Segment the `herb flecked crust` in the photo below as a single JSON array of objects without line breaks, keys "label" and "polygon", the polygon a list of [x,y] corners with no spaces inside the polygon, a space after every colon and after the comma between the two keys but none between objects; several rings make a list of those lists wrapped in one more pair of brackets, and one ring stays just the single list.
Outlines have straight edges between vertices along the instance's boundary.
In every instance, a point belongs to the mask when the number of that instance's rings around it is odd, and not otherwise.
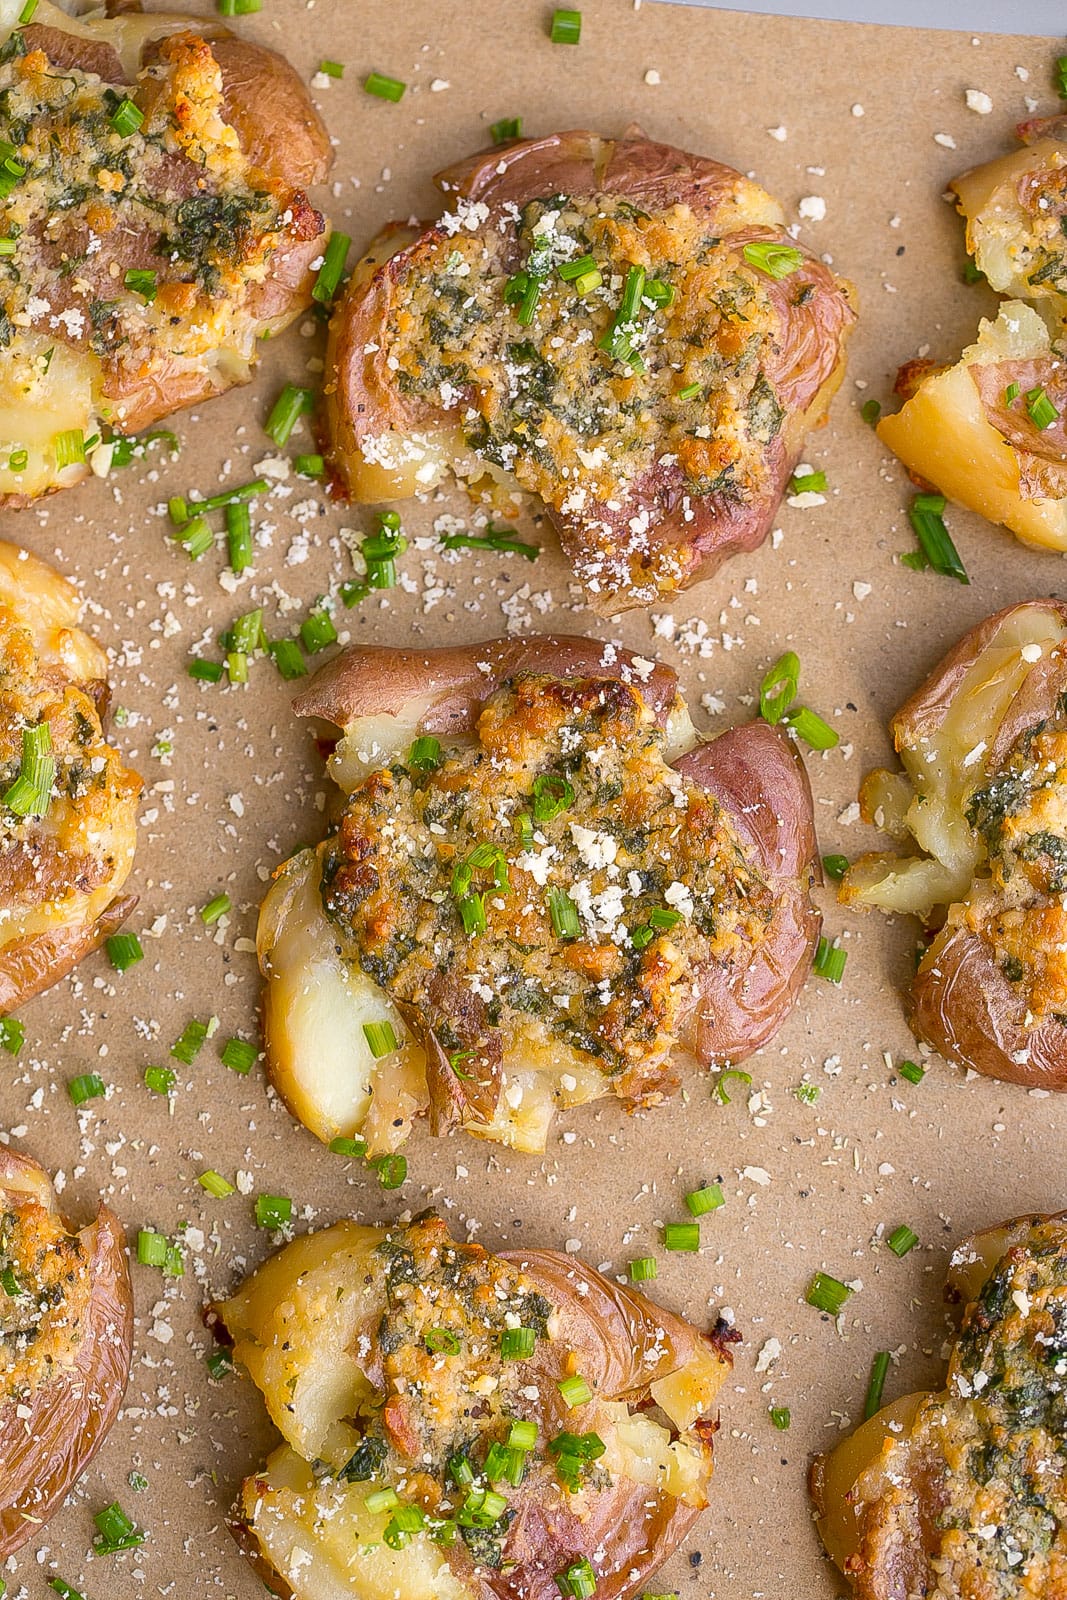
[{"label": "herb flecked crust", "polygon": [[1055,721],[1036,723],[1020,737],[1007,759],[972,796],[967,809],[968,822],[979,832],[988,850],[992,890],[968,908],[968,924],[993,946],[1000,969],[1011,983],[1025,986],[1032,1023],[1052,1017],[1067,1022],[1067,913],[1063,897],[1067,890],[1067,731],[1062,703]]},{"label": "herb flecked crust", "polygon": [[[744,853],[728,817],[712,796],[665,764],[664,735],[638,691],[620,682],[530,676],[519,676],[487,700],[472,745],[447,754],[433,772],[398,764],[373,773],[354,791],[324,856],[321,898],[360,966],[401,1005],[419,1009],[473,1101],[497,1079],[502,1058],[567,1049],[608,1076],[623,1095],[656,1088],[691,1011],[700,967],[760,942],[772,912],[772,894]],[[479,897],[486,930],[467,935],[459,902],[466,891]],[[557,922],[561,894],[569,922]]]},{"label": "herb flecked crust", "polygon": [[908,1593],[957,1600],[1021,1600],[1024,1595],[1056,1600],[1067,1591],[1067,1225],[1052,1219],[1036,1226],[998,1262],[965,1320],[951,1360],[946,1391],[925,1400],[906,1439],[894,1444],[878,1470],[883,1486],[882,1497],[867,1508],[863,1560],[869,1569],[856,1589],[863,1599]]},{"label": "herb flecked crust", "polygon": [[[4,190],[4,232],[15,241],[15,252],[0,259],[0,346],[17,354],[26,335],[24,386],[28,393],[50,357],[43,346],[58,342],[90,352],[105,364],[116,424],[122,424],[121,394],[143,383],[145,366],[164,366],[169,353],[186,363],[228,344],[244,347],[255,329],[249,300],[267,276],[272,256],[293,239],[313,236],[320,219],[303,198],[254,169],[226,118],[222,74],[208,42],[191,31],[174,34],[153,44],[134,84],[111,84],[78,66],[54,63],[49,54],[55,30],[31,28],[14,31],[0,53],[0,141],[22,174]],[[133,132],[116,131],[112,118],[128,98],[143,118]],[[153,293],[125,284],[130,270],[155,276]]]},{"label": "herb flecked crust", "polygon": [[67,1232],[61,1220],[33,1198],[14,1206],[0,1191],[0,1407],[12,1401],[26,1401],[50,1378],[70,1368],[81,1343],[93,1287],[81,1237]]}]

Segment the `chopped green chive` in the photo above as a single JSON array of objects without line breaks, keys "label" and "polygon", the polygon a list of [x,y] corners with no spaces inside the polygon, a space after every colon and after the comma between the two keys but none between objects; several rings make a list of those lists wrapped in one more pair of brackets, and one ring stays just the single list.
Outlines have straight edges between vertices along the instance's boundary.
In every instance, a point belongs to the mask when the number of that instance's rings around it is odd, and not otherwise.
[{"label": "chopped green chive", "polygon": [[899,1072],[901,1077],[913,1084],[920,1084],[926,1074],[924,1069],[916,1063],[910,1060],[905,1060],[900,1063]]},{"label": "chopped green chive", "polygon": [[877,399],[871,398],[864,402],[860,411],[861,418],[867,425],[873,428],[879,420],[881,412],[881,404]]},{"label": "chopped green chive", "polygon": [[393,1026],[390,1021],[363,1023],[363,1033],[373,1056],[379,1059],[398,1050],[398,1043]]},{"label": "chopped green chive", "polygon": [[919,1242],[918,1237],[908,1225],[900,1225],[889,1234],[886,1240],[888,1248],[896,1255],[902,1258],[912,1250]]},{"label": "chopped green chive", "polygon": [[555,44],[577,45],[580,41],[582,22],[582,12],[576,9],[557,8],[553,13],[550,26],[550,39]]},{"label": "chopped green chive", "polygon": [[246,684],[248,680],[248,657],[246,652],[233,650],[228,652],[226,660],[226,670],[230,684]]},{"label": "chopped green chive", "polygon": [[525,1454],[499,1442],[494,1442],[487,1455],[483,1470],[484,1476],[493,1484],[505,1482],[515,1486],[521,1483],[525,1468]]},{"label": "chopped green chive", "polygon": [[805,1297],[808,1304],[821,1311],[835,1317],[840,1314],[852,1293],[850,1288],[831,1276],[820,1271],[815,1273],[808,1287]]},{"label": "chopped green chive", "polygon": [[795,272],[800,266],[804,258],[802,251],[794,247],[771,241],[756,241],[745,244],[741,252],[748,264],[759,269],[775,280],[781,280]]},{"label": "chopped green chive", "polygon": [[50,1577],[47,1581],[49,1587],[63,1600],[84,1600],[83,1595],[57,1575]]},{"label": "chopped green chive", "polygon": [[206,516],[196,515],[174,534],[175,540],[182,545],[191,560],[198,559],[209,551],[214,546],[214,535]]},{"label": "chopped green chive", "polygon": [[594,1569],[587,1558],[583,1557],[578,1561],[574,1562],[555,1576],[555,1582],[564,1600],[587,1600],[595,1594],[597,1580]]},{"label": "chopped green chive", "polygon": [[124,972],[144,958],[144,952],[139,939],[136,935],[123,933],[109,937],[106,942],[107,955],[114,969],[119,972]]},{"label": "chopped green chive", "polygon": [[685,386],[677,392],[676,398],[680,401],[686,402],[696,398],[702,394],[702,384],[699,382],[694,382]]},{"label": "chopped green chive", "polygon": [[560,888],[553,886],[548,889],[546,898],[553,929],[558,939],[565,940],[577,938],[580,933],[580,923],[578,910],[574,902],[566,892]]},{"label": "chopped green chive", "polygon": [[0,1288],[10,1298],[17,1298],[22,1291],[19,1281],[13,1269],[9,1265],[0,1269]]},{"label": "chopped green chive", "polygon": [[713,1094],[721,1104],[731,1104],[731,1098],[726,1088],[726,1084],[730,1081],[736,1081],[750,1086],[752,1081],[751,1075],[741,1069],[729,1068],[720,1073],[714,1087]]},{"label": "chopped green chive", "polygon": [[26,25],[31,21],[36,12],[40,0],[27,0],[19,15],[19,25]]},{"label": "chopped green chive", "polygon": [[395,103],[401,100],[406,89],[406,83],[381,73],[371,72],[364,80],[363,86],[366,92],[378,98]]},{"label": "chopped green chive", "polygon": [[234,1372],[233,1358],[228,1349],[219,1348],[209,1353],[205,1361],[211,1380],[220,1381]]},{"label": "chopped green chive", "polygon": [[570,1409],[589,1403],[593,1397],[592,1390],[585,1378],[577,1374],[557,1381],[557,1388],[566,1406]]},{"label": "chopped green chive", "polygon": [[262,0],[217,0],[217,8],[220,15],[229,16],[252,14],[258,13],[262,7]]},{"label": "chopped green chive", "polygon": [[796,1098],[803,1104],[814,1105],[818,1102],[821,1092],[820,1086],[804,1080],[793,1091]]},{"label": "chopped green chive", "polygon": [[110,118],[112,129],[122,137],[128,137],[137,132],[144,122],[144,115],[137,104],[127,96],[121,100]]},{"label": "chopped green chive", "polygon": [[487,922],[483,895],[479,893],[471,893],[458,900],[457,907],[464,929],[468,936],[480,935],[487,930]]},{"label": "chopped green chive", "polygon": [[144,1076],[145,1085],[154,1093],[167,1096],[173,1089],[177,1080],[177,1076],[173,1069],[157,1066],[150,1066],[145,1069]]},{"label": "chopped green chive", "polygon": [[141,1229],[138,1234],[136,1252],[138,1264],[163,1268],[166,1262],[168,1247],[168,1242],[165,1236],[151,1229]]},{"label": "chopped green chive", "polygon": [[534,778],[531,791],[533,821],[538,824],[550,821],[569,808],[575,797],[574,789],[568,780],[561,774],[549,771]]},{"label": "chopped green chive", "polygon": [[328,1148],[330,1152],[352,1159],[363,1159],[366,1153],[366,1145],[365,1140],[340,1136],[330,1141]]},{"label": "chopped green chive", "polygon": [[24,449],[20,449],[12,452],[9,458],[8,465],[10,470],[15,473],[20,473],[24,471],[28,464],[28,452]]},{"label": "chopped green chive", "polygon": [[502,530],[497,533],[488,533],[484,535],[472,535],[464,533],[447,534],[441,537],[440,544],[443,549],[468,548],[503,553],[517,554],[530,561],[535,561],[541,553],[541,547],[508,535],[512,534],[513,530]]},{"label": "chopped green chive", "polygon": [[200,658],[196,658],[188,664],[187,671],[190,677],[203,682],[217,683],[221,680],[224,670],[222,664],[205,660]]},{"label": "chopped green chive", "polygon": [[810,492],[823,492],[827,487],[827,479],[824,471],[820,470],[798,475],[794,472],[789,481],[787,487],[787,492],[792,495],[797,495]]},{"label": "chopped green chive", "polygon": [[224,892],[216,896],[203,907],[200,912],[200,917],[205,926],[210,926],[216,923],[233,908],[230,896]]},{"label": "chopped green chive", "polygon": [[396,1507],[399,1503],[399,1498],[395,1490],[390,1488],[374,1491],[365,1497],[364,1503],[368,1511],[375,1515]]},{"label": "chopped green chive", "polygon": [[1020,384],[1014,380],[1006,386],[1003,398],[1003,402],[1006,407],[1010,407],[1018,398],[1020,393]]},{"label": "chopped green chive", "polygon": [[239,574],[253,565],[254,555],[249,506],[244,502],[234,502],[225,507],[225,520],[229,566],[235,574]]},{"label": "chopped green chive", "polygon": [[14,1056],[18,1055],[23,1047],[25,1036],[25,1026],[19,1019],[11,1017],[2,1017],[0,1021],[0,1047],[8,1053]]},{"label": "chopped green chive", "polygon": [[494,145],[500,145],[518,139],[522,136],[522,117],[500,119],[490,126],[490,137]]},{"label": "chopped green chive", "polygon": [[773,664],[762,680],[759,693],[760,713],[764,720],[774,725],[780,722],[795,698],[798,690],[800,673],[799,657],[793,651],[787,651]]},{"label": "chopped green chive", "polygon": [[951,577],[964,584],[969,584],[969,579],[947,529],[943,516],[946,502],[943,496],[935,494],[920,494],[915,497],[908,511],[909,520],[916,535],[921,554],[932,569],[938,574]]},{"label": "chopped green chive", "polygon": [[[268,492],[271,488],[271,482],[265,478],[258,478],[206,498],[187,501],[184,497],[174,496],[168,502],[168,516],[176,526],[181,527],[189,518],[191,514],[208,514],[235,504],[246,502]],[[312,391],[299,391],[308,394]]]},{"label": "chopped green chive", "polygon": [[322,479],[325,474],[325,460],[321,454],[302,454],[296,456],[294,463],[297,472],[302,476],[313,479]]},{"label": "chopped green chive", "polygon": [[428,772],[436,769],[441,763],[441,743],[435,736],[423,735],[415,739],[410,748],[407,758],[407,765],[415,770]]},{"label": "chopped green chive", "polygon": [[188,1022],[170,1052],[171,1056],[187,1066],[191,1067],[209,1034],[209,1025],[194,1019]]},{"label": "chopped green chive", "polygon": [[527,1452],[535,1448],[538,1436],[538,1428],[536,1422],[525,1420],[514,1420],[511,1425],[507,1442],[510,1447]]},{"label": "chopped green chive", "polygon": [[300,629],[300,637],[305,650],[310,654],[314,654],[328,647],[337,641],[338,635],[332,619],[327,611],[321,608],[312,612],[302,623]]},{"label": "chopped green chive", "polygon": [[52,444],[56,467],[62,469],[74,464],[86,462],[85,443],[82,429],[73,429],[61,432],[54,437]]},{"label": "chopped green chive", "polygon": [[474,1481],[474,1471],[468,1456],[460,1451],[448,1457],[447,1467],[448,1475],[458,1487],[470,1487]]},{"label": "chopped green chive", "polygon": [[1042,431],[1047,429],[1059,418],[1060,413],[1047,394],[1043,387],[1037,386],[1026,392],[1025,397],[1027,413],[1037,428]]},{"label": "chopped green chive", "polygon": [[527,1359],[533,1354],[536,1343],[536,1329],[521,1326],[517,1328],[507,1328],[500,1334],[500,1354],[503,1359]]},{"label": "chopped green chive", "polygon": [[308,670],[299,646],[295,640],[284,639],[271,642],[268,646],[268,652],[283,680],[292,681],[306,675]]},{"label": "chopped green chive", "polygon": [[141,296],[146,303],[152,303],[156,298],[158,286],[157,274],[154,270],[128,269],[124,276],[124,287]]},{"label": "chopped green chive", "polygon": [[134,1470],[129,1473],[127,1477],[127,1481],[130,1487],[137,1492],[142,1492],[149,1487],[148,1479],[142,1474]]},{"label": "chopped green chive", "polygon": [[106,1093],[106,1086],[101,1078],[95,1072],[77,1076],[68,1082],[68,1094],[74,1106],[79,1107],[90,1100],[103,1097]]},{"label": "chopped green chive", "polygon": [[260,1228],[275,1231],[285,1227],[291,1221],[293,1204],[291,1198],[278,1195],[262,1194],[257,1197],[255,1204],[255,1222]]},{"label": "chopped green chive", "polygon": [[385,1544],[395,1550],[404,1549],[410,1541],[412,1534],[424,1528],[425,1520],[422,1510],[416,1505],[399,1505],[386,1527],[383,1534]]},{"label": "chopped green chive", "polygon": [[813,974],[837,985],[841,984],[847,961],[847,951],[834,945],[824,936],[820,936],[812,969]]},{"label": "chopped green chive", "polygon": [[822,857],[822,865],[827,877],[836,882],[840,882],[849,868],[849,859],[843,855],[837,854],[831,854]]},{"label": "chopped green chive", "polygon": [[597,264],[594,258],[588,254],[580,258],[559,264],[557,268],[558,275],[563,282],[571,282],[596,269]]},{"label": "chopped green chive", "polygon": [[822,751],[834,748],[839,744],[839,736],[833,728],[808,707],[802,706],[785,714],[782,720],[795,734],[798,738],[812,749]]},{"label": "chopped green chive", "polygon": [[698,1222],[670,1223],[663,1225],[662,1237],[665,1250],[677,1252],[697,1252],[700,1247],[700,1231]]},{"label": "chopped green chive", "polygon": [[113,1503],[94,1515],[94,1522],[99,1533],[93,1541],[94,1552],[99,1555],[110,1554],[142,1545],[147,1537],[124,1512],[118,1502]]},{"label": "chopped green chive", "polygon": [[267,418],[264,430],[280,449],[286,445],[299,418],[313,410],[315,399],[314,392],[310,389],[287,384],[280,393]]},{"label": "chopped green chive", "polygon": [[198,1183],[206,1192],[216,1198],[223,1198],[227,1197],[235,1192],[235,1186],[213,1169],[209,1169],[198,1176]]},{"label": "chopped green chive", "polygon": [[697,1218],[721,1208],[725,1202],[720,1184],[710,1184],[685,1195],[685,1203],[692,1216]]},{"label": "chopped green chive", "polygon": [[323,255],[323,261],[312,290],[313,299],[319,304],[328,305],[333,301],[341,282],[351,242],[350,236],[338,231],[331,234]]},{"label": "chopped green chive", "polygon": [[433,1354],[441,1353],[453,1355],[458,1354],[461,1348],[461,1342],[459,1338],[452,1330],[445,1328],[432,1328],[425,1334],[424,1341],[426,1349]]},{"label": "chopped green chive", "polygon": [[406,1180],[408,1168],[407,1159],[403,1154],[387,1154],[375,1158],[367,1163],[370,1169],[376,1172],[382,1190],[390,1191],[400,1188]]},{"label": "chopped green chive", "polygon": [[787,1431],[791,1423],[791,1413],[788,1407],[771,1407],[768,1412],[774,1427],[780,1431]]},{"label": "chopped green chive", "polygon": [[597,347],[635,372],[644,372],[645,364],[633,345],[633,334],[636,328],[647,275],[643,267],[631,264],[628,268],[619,305],[609,325],[597,343]]},{"label": "chopped green chive", "polygon": [[629,1276],[631,1282],[636,1283],[654,1280],[658,1275],[658,1265],[655,1257],[646,1257],[632,1260],[629,1264]]},{"label": "chopped green chive", "polygon": [[319,63],[318,72],[329,77],[337,79],[343,78],[345,69],[344,64],[333,60],[324,59]]},{"label": "chopped green chive", "polygon": [[890,1352],[882,1351],[876,1353],[873,1359],[864,1408],[864,1417],[867,1421],[874,1416],[881,1407],[884,1387],[891,1359]]}]

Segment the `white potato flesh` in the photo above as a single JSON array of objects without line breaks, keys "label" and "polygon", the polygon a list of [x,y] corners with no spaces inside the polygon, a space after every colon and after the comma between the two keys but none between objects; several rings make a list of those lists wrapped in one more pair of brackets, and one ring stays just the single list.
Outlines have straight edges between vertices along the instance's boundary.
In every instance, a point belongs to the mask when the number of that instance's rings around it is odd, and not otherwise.
[{"label": "white potato flesh", "polygon": [[603,1464],[608,1470],[672,1496],[688,1505],[703,1508],[707,1503],[706,1484],[709,1470],[703,1453],[693,1440],[683,1437],[672,1440],[669,1432],[650,1417],[641,1413],[627,1414],[625,1407],[620,1407],[620,1416],[608,1433]]},{"label": "white potato flesh", "polygon": [[[934,908],[964,899],[984,858],[984,845],[964,814],[971,794],[986,778],[984,754],[992,745],[1003,720],[1033,665],[1021,652],[1035,645],[1043,656],[1067,637],[1057,612],[1035,603],[1009,615],[958,685],[933,735],[911,737],[905,728],[897,736],[912,795],[902,822],[926,856],[902,858],[880,853],[862,857],[846,872],[841,891],[845,903],[927,917]],[[900,775],[876,773],[864,785],[864,813],[871,817],[873,797],[893,795],[886,831],[900,837],[900,794],[895,782],[891,790],[886,783]]]},{"label": "white potato flesh", "polygon": [[1020,202],[1019,185],[1032,172],[1061,169],[1065,165],[1063,144],[1051,139],[1043,139],[962,175],[951,184],[967,222],[967,246],[981,270],[997,293],[1063,304],[1063,295],[1051,284],[1031,284],[1029,276],[1034,267],[1032,221]]},{"label": "white potato flesh", "polygon": [[1004,303],[995,322],[982,321],[977,341],[965,350],[958,365],[923,380],[915,393],[896,414],[882,418],[877,427],[878,436],[910,470],[933,485],[949,499],[1009,528],[1025,542],[1059,550],[1067,549],[1067,500],[1022,498],[1019,463],[1015,452],[986,418],[978,391],[967,369],[973,364],[987,364],[1009,359],[1035,359],[1049,356],[1050,336],[1043,319],[1029,306],[1015,300]]},{"label": "white potato flesh", "polygon": [[[340,932],[329,923],[320,904],[318,851],[306,850],[293,857],[279,872],[260,910],[256,947],[265,981],[264,1028],[272,1081],[295,1116],[325,1144],[338,1137],[367,1136],[370,1156],[394,1148],[403,1139],[412,1118],[425,1105],[425,1059],[387,995],[340,951]],[[364,1024],[390,1022],[400,1047],[394,1054],[376,1060],[365,1035]]]},{"label": "white potato flesh", "polygon": [[[84,478],[90,470],[84,461],[59,469],[55,454],[55,440],[60,433],[73,429],[83,439],[97,429],[100,364],[96,357],[86,356],[53,339],[50,345],[42,336],[22,334],[0,354],[0,494],[36,496],[55,486],[69,487]],[[10,461],[24,451],[27,464],[13,468]]]},{"label": "white potato flesh", "polygon": [[452,1573],[442,1552],[425,1533],[415,1533],[404,1549],[395,1552],[383,1539],[390,1512],[371,1513],[366,1506],[367,1484],[316,1483],[308,1465],[284,1446],[269,1458],[264,1470],[244,1483],[242,1513],[266,1557],[288,1584],[297,1600],[475,1600],[476,1592]]},{"label": "white potato flesh", "polygon": [[234,1355],[262,1392],[273,1421],[288,1443],[308,1460],[319,1458],[338,1470],[350,1459],[359,1437],[345,1419],[355,1417],[375,1393],[353,1356],[359,1331],[381,1314],[377,1276],[370,1270],[374,1251],[381,1241],[381,1230],[345,1221],[316,1233],[302,1236],[266,1261],[218,1311],[234,1341]]},{"label": "white potato flesh", "polygon": [[881,1409],[821,1460],[818,1473],[823,1511],[816,1522],[827,1553],[843,1572],[848,1558],[858,1551],[862,1533],[861,1520],[862,1504],[856,1493],[860,1480],[866,1472],[877,1465],[884,1452],[901,1439],[911,1427],[921,1405],[928,1397],[927,1392],[917,1392],[902,1397]]},{"label": "white potato flesh", "polygon": [[652,1398],[681,1433],[687,1432],[699,1418],[713,1414],[715,1400],[732,1370],[731,1364],[708,1346],[703,1346],[683,1367],[652,1383],[650,1389]]},{"label": "white potato flesh", "polygon": [[403,717],[385,713],[355,718],[346,727],[327,764],[329,774],[345,794],[350,794],[374,771],[404,760],[419,731],[420,724],[435,696],[428,694],[405,704]]}]

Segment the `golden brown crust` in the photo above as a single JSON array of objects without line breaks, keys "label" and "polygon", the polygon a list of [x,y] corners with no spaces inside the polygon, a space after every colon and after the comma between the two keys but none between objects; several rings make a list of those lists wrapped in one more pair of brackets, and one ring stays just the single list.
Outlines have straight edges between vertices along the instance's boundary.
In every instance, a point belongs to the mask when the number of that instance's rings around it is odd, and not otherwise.
[{"label": "golden brown crust", "polygon": [[[463,434],[467,454],[496,465],[544,501],[595,608],[611,613],[709,576],[730,554],[762,543],[807,430],[821,420],[843,369],[842,347],[854,316],[845,283],[793,244],[770,197],[724,165],[637,137],[609,140],[578,130],[485,152],[438,175],[451,212],[373,271],[357,272],[332,324],[324,412],[326,438],[341,479],[355,498],[381,498],[379,467],[403,480],[413,461],[441,450],[423,436]],[[621,281],[630,264],[646,265],[650,280],[670,262],[688,262],[641,362],[618,370],[594,348],[611,314],[559,288],[547,268],[538,313],[521,326],[500,296],[507,275],[522,270],[529,207],[546,211],[547,223],[531,222],[530,257],[556,234],[575,237]],[[471,329],[437,327],[450,320],[446,279],[456,271],[466,274],[463,292],[486,299],[487,313]],[[586,319],[568,336],[581,396],[576,402],[549,358],[557,320]],[[754,267],[745,248],[785,247],[790,269],[777,276]],[[626,401],[641,396],[640,427],[625,422]],[[534,403],[546,383],[556,398],[541,414]],[[740,383],[739,350],[745,343],[748,379]],[[599,408],[595,427],[582,420],[588,404]],[[697,350],[708,352],[708,372],[698,371]],[[748,343],[761,342],[758,374]]]},{"label": "golden brown crust", "polygon": [[[58,1215],[50,1182],[37,1163],[4,1147],[0,1152],[0,1226],[0,1255],[27,1294],[14,1299],[0,1320],[15,1315],[14,1331],[5,1330],[5,1363],[0,1368],[3,1398],[0,1404],[0,1560],[40,1533],[105,1439],[121,1403],[129,1371],[132,1340],[132,1295],[121,1223],[102,1205],[94,1222],[72,1236]],[[20,1307],[33,1305],[35,1288],[48,1289],[47,1309],[28,1324],[19,1321]],[[34,1335],[23,1355],[18,1329],[33,1326]]]}]

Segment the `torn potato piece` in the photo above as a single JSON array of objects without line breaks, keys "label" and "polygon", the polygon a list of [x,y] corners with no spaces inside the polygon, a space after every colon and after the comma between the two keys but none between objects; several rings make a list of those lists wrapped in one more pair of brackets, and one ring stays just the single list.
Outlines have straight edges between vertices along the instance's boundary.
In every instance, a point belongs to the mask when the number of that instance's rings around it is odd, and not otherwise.
[{"label": "torn potato piece", "polygon": [[329,141],[299,77],[281,57],[214,24],[164,13],[71,18],[49,0],[41,0],[27,26],[16,26],[23,7],[0,6],[0,137],[10,155],[0,231],[15,247],[0,259],[0,503],[17,506],[109,467],[108,435],[135,433],[170,413],[249,380],[259,340],[286,326],[310,302],[312,260],[321,253],[326,227],[304,192],[329,169]]},{"label": "torn potato piece", "polygon": [[[977,340],[953,367],[932,369],[919,379],[899,412],[883,417],[876,428],[880,438],[910,470],[950,499],[1008,528],[1027,544],[1067,550],[1067,440],[1061,414],[1067,412],[1067,380],[1062,362],[1051,347],[1048,327],[1033,308],[1015,299],[1003,304],[995,321],[982,320]],[[1042,391],[1058,414],[1050,426],[1040,427],[1029,410],[1026,395]]]},{"label": "torn potato piece", "polygon": [[1031,1087],[1067,1089],[1067,910],[1067,605],[1050,599],[1009,607],[971,630],[892,720],[892,734],[906,774],[906,797],[898,774],[872,773],[860,793],[865,820],[913,843],[913,854],[875,853],[854,861],[841,883],[840,896],[847,905],[918,915],[929,929],[930,941],[914,979],[911,1004],[914,1031],[950,1058],[985,1074]]},{"label": "torn potato piece", "polygon": [[1061,1593],[1067,1553],[1062,1539],[1067,1481],[1067,1225],[1062,1217],[1029,1217],[977,1236],[957,1250],[950,1272],[950,1296],[957,1301],[961,1285],[969,1297],[951,1357],[944,1391],[908,1395],[884,1408],[814,1466],[812,1488],[823,1542],[859,1600],[882,1600],[913,1595],[1055,1597]]},{"label": "torn potato piece", "polygon": [[731,554],[759,546],[768,531],[808,430],[822,422],[844,369],[844,344],[854,318],[848,285],[791,239],[778,203],[750,179],[719,163],[631,134],[615,141],[581,130],[495,148],[436,175],[448,210],[420,234],[391,227],[366,255],[331,323],[322,421],[333,465],[346,492],[359,501],[396,500],[434,487],[450,471],[473,488],[529,494],[546,506],[591,604],[606,614],[646,603],[711,574]]},{"label": "torn potato piece", "polygon": [[560,1592],[555,1577],[587,1563],[600,1600],[625,1600],[647,1589],[648,1579],[684,1538],[708,1499],[719,1389],[730,1371],[732,1334],[720,1327],[710,1337],[569,1256],[537,1251],[496,1255],[451,1239],[441,1219],[429,1212],[392,1229],[343,1222],[287,1245],[216,1310],[238,1360],[258,1385],[284,1442],[243,1486],[236,1514],[238,1537],[267,1581],[302,1600],[545,1600]]},{"label": "torn potato piece", "polygon": [[396,1147],[414,1114],[428,1108],[435,1132],[457,1126],[526,1151],[542,1150],[555,1109],[614,1093],[631,1105],[653,1104],[668,1095],[683,1057],[721,1065],[741,1058],[775,1034],[805,978],[820,924],[809,895],[816,859],[810,794],[802,765],[784,735],[759,722],[698,745],[671,671],[591,641],[551,637],[440,651],[351,650],[324,669],[295,705],[344,729],[330,767],[348,795],[336,831],[283,866],[263,905],[259,930],[269,1071],[293,1112],[323,1140],[361,1135],[372,1153]]},{"label": "torn potato piece", "polygon": [[108,703],[106,654],[77,626],[82,604],[75,590],[50,567],[12,544],[0,543],[0,1013],[8,1012],[54,982],[119,926],[134,904],[120,894],[132,868],[141,781],[106,740],[101,722]]},{"label": "torn potato piece", "polygon": [[51,1180],[37,1161],[0,1145],[0,1561],[39,1534],[103,1442],[117,1414],[129,1374],[132,1337],[132,1295],[121,1224],[103,1205],[94,1221],[75,1233],[60,1216]]}]

